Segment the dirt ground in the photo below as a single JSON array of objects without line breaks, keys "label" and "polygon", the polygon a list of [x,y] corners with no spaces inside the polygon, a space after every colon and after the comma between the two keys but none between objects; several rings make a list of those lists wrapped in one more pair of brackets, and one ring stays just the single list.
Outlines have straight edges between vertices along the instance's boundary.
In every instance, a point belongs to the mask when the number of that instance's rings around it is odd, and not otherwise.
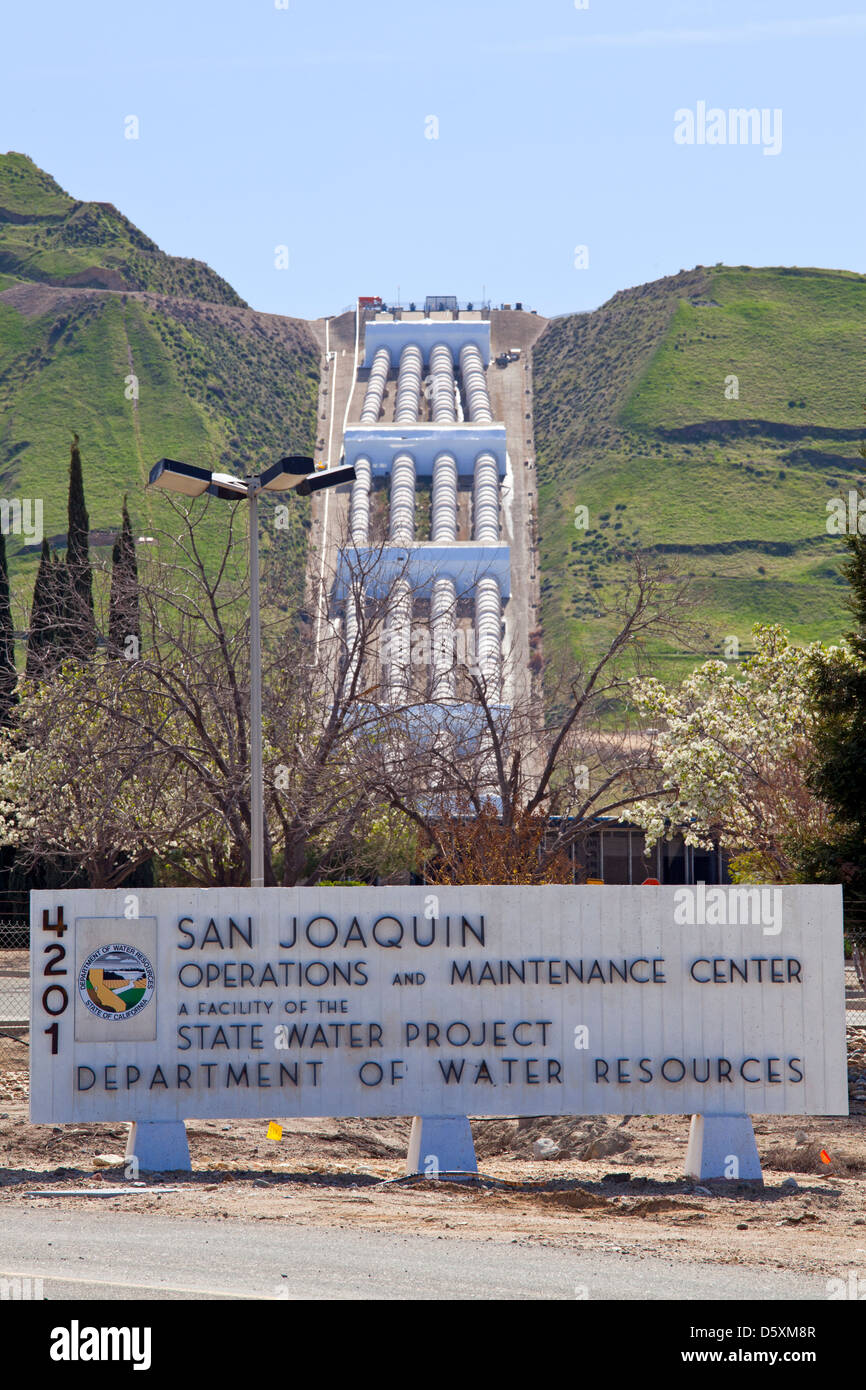
[{"label": "dirt ground", "polygon": [[[151,1214],[325,1225],[385,1231],[423,1231],[519,1244],[549,1243],[641,1255],[660,1254],[706,1263],[741,1264],[841,1277],[854,1268],[866,1279],[866,1029],[849,1037],[849,1118],[753,1117],[764,1174],[764,1189],[736,1183],[696,1184],[683,1177],[689,1117],[556,1117],[531,1120],[472,1120],[480,1179],[468,1185],[403,1177],[410,1120],[316,1119],[284,1121],[281,1141],[267,1140],[267,1121],[189,1121],[187,1125],[193,1173],[141,1176],[137,1184],[123,1177],[126,1125],[34,1126],[27,1122],[27,1041],[0,1036],[0,1214],[7,1203],[63,1204],[64,1209],[99,1206]],[[32,1195],[47,1187],[73,1192],[83,1188],[123,1189],[122,1196],[45,1198]]]}]

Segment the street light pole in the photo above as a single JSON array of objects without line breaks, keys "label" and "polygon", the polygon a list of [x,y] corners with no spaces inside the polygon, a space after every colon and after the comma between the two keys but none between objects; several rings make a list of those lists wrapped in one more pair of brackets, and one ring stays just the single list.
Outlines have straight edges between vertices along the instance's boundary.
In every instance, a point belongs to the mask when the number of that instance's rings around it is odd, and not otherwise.
[{"label": "street light pole", "polygon": [[151,470],[148,485],[195,499],[207,493],[227,501],[247,500],[249,507],[250,624],[250,878],[252,888],[264,887],[264,810],[261,641],[259,570],[258,494],[266,489],[270,492],[294,491],[302,497],[322,489],[349,484],[355,477],[354,465],[348,464],[325,470],[312,468],[313,459],[289,454],[255,478],[243,479],[177,460],[162,457]]},{"label": "street light pole", "polygon": [[251,841],[250,883],[253,888],[264,887],[264,798],[263,775],[262,688],[259,574],[258,497],[260,484],[257,478],[249,481],[248,505],[249,511],[250,604],[250,769],[251,787],[250,791]]}]

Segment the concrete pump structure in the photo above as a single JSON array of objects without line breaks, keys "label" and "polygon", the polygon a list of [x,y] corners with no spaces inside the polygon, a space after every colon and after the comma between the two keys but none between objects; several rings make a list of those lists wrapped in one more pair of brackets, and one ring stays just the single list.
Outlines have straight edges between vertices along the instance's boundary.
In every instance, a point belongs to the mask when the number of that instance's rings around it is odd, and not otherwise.
[{"label": "concrete pump structure", "polygon": [[[495,679],[499,669],[503,706],[530,701],[541,710],[540,595],[536,525],[538,501],[533,424],[533,348],[547,325],[545,318],[519,308],[458,309],[441,297],[429,313],[383,308],[353,308],[315,325],[323,356],[317,449],[329,468],[344,460],[355,465],[357,480],[352,486],[315,494],[312,499],[311,588],[318,598],[327,588],[331,602],[317,630],[338,635],[341,621],[351,650],[361,592],[387,602],[397,579],[407,580],[411,613],[393,603],[394,626],[419,637],[429,634],[429,673],[425,691],[416,665],[409,687],[413,705],[425,704],[421,729],[444,727],[457,738],[474,738],[479,726],[478,710],[461,690],[453,658],[454,640],[471,633],[481,664]],[[677,836],[645,856],[643,831],[601,817],[574,869],[611,884],[640,884],[649,874],[668,884],[729,882],[726,853],[694,849]],[[389,516],[383,506],[395,459],[403,453],[413,459],[416,507],[411,508],[415,538],[406,543],[391,541]],[[401,352],[409,345],[421,351],[423,371],[415,421],[394,421]],[[377,541],[385,544],[382,562],[355,570],[353,592],[349,564],[333,586],[319,582],[326,573],[340,575],[340,546],[348,557],[379,557]],[[373,653],[360,690],[373,686],[377,653]],[[388,660],[382,659],[382,699],[390,690]],[[429,540],[418,540],[427,533],[426,500],[430,490]],[[453,413],[447,396],[453,382]],[[501,625],[497,640],[497,602]]]},{"label": "concrete pump structure", "polygon": [[[474,663],[485,679],[488,702],[494,705],[508,703],[503,686],[503,604],[511,594],[511,547],[502,543],[500,531],[501,483],[507,469],[506,428],[494,420],[485,374],[491,355],[489,321],[446,318],[366,323],[363,362],[369,372],[359,422],[345,426],[343,456],[356,470],[348,516],[353,555],[343,551],[334,600],[343,607],[346,639],[350,652],[357,635],[359,594],[351,592],[348,577],[354,561],[371,555],[371,494],[376,482],[389,484],[387,539],[371,583],[388,597],[383,686],[386,699],[393,704],[428,702],[459,707],[455,646],[460,611],[472,610]],[[410,668],[417,603],[421,601],[429,636],[429,669],[423,679]],[[430,482],[430,541],[416,540],[416,489],[421,480]],[[459,484],[471,485],[471,540],[458,540]],[[383,403],[395,366],[397,373],[393,421],[382,421]]]}]

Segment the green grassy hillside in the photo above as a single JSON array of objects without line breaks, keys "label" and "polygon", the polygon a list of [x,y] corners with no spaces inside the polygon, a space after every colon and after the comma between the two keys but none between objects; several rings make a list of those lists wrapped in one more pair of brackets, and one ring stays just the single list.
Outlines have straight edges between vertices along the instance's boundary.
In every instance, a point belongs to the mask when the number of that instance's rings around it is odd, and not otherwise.
[{"label": "green grassy hillside", "polygon": [[[69,444],[74,431],[79,433],[91,529],[110,533],[119,526],[122,493],[127,492],[135,533],[153,534],[169,515],[165,502],[143,490],[151,464],[163,454],[242,474],[290,450],[313,451],[319,350],[305,322],[250,311],[229,286],[202,263],[168,257],[109,205],[76,203],[23,155],[0,156],[0,496],[43,499],[45,533],[61,550],[65,544]],[[286,594],[304,564],[309,508],[302,499],[290,499],[290,529],[276,531],[264,521],[263,538],[286,577]],[[36,553],[15,535],[7,541],[20,626],[35,574]],[[221,528],[217,516],[208,545],[217,548]]]},{"label": "green grassy hillside", "polygon": [[[692,579],[699,656],[722,655],[726,638],[736,636],[744,653],[754,622],[782,621],[799,640],[835,639],[846,626],[845,585],[839,576],[840,540],[826,533],[828,498],[845,495],[866,470],[857,446],[866,433],[862,405],[866,392],[866,276],[820,270],[701,268],[620,293],[596,312],[553,319],[535,348],[534,368],[545,649],[553,657],[600,647],[610,626],[600,613],[623,576],[623,557],[635,544],[664,558]],[[659,644],[651,654],[658,673],[673,679],[695,663],[696,655]],[[575,507],[583,504],[590,511],[587,531],[574,528]]]}]

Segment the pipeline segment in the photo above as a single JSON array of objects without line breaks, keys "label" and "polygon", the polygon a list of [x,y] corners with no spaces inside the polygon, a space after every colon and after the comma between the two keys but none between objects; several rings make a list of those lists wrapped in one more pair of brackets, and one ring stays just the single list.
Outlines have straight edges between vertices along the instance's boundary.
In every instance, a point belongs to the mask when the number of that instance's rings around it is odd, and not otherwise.
[{"label": "pipeline segment", "polygon": [[350,504],[350,530],[353,546],[365,546],[369,544],[370,524],[370,503],[372,483],[372,468],[370,458],[362,457],[355,461],[355,479],[353,483]]},{"label": "pipeline segment", "polygon": [[[431,654],[431,699],[436,700],[453,700],[455,696],[454,641],[456,609],[456,589],[453,579],[442,577],[435,580],[432,588],[430,608]],[[443,451],[434,461],[431,512],[431,541],[438,543],[453,543],[457,537],[457,463],[453,455]]]},{"label": "pipeline segment", "polygon": [[389,702],[396,705],[409,703],[411,689],[411,641],[412,595],[409,582],[405,579],[398,579],[393,584],[389,596],[386,634],[388,647],[387,656],[388,673],[387,678]]},{"label": "pipeline segment", "polygon": [[[392,703],[399,704],[408,702],[410,687],[410,663],[412,600],[411,588],[407,580],[399,579],[393,584],[388,603],[387,635],[388,643],[389,692]],[[390,513],[390,540],[399,545],[408,545],[413,541],[415,529],[415,466],[413,457],[405,452],[394,457],[391,476]]]},{"label": "pipeline segment", "polygon": [[493,419],[483,362],[480,351],[475,344],[464,344],[460,351],[460,366],[464,397],[470,421],[474,423],[492,423]]},{"label": "pipeline segment", "polygon": [[501,698],[501,673],[502,661],[501,640],[502,606],[500,590],[495,578],[488,576],[478,580],[475,591],[475,624],[478,668],[485,683],[488,700],[497,704]]},{"label": "pipeline segment", "polygon": [[374,424],[378,422],[386,384],[390,368],[390,353],[388,348],[383,346],[376,351],[368,380],[364,403],[361,414],[361,423]]},{"label": "pipeline segment", "polygon": [[490,451],[481,451],[475,461],[473,491],[473,535],[478,542],[486,544],[497,544],[500,538],[499,521],[499,475],[496,457]]},{"label": "pipeline segment", "polygon": [[438,344],[431,350],[430,363],[430,379],[429,386],[432,419],[434,423],[453,423],[456,418],[455,395],[454,364],[450,348],[443,344]]},{"label": "pipeline segment", "polygon": [[421,351],[416,345],[407,344],[401,353],[399,367],[394,419],[395,423],[415,423],[418,418],[423,368],[423,359]]}]

